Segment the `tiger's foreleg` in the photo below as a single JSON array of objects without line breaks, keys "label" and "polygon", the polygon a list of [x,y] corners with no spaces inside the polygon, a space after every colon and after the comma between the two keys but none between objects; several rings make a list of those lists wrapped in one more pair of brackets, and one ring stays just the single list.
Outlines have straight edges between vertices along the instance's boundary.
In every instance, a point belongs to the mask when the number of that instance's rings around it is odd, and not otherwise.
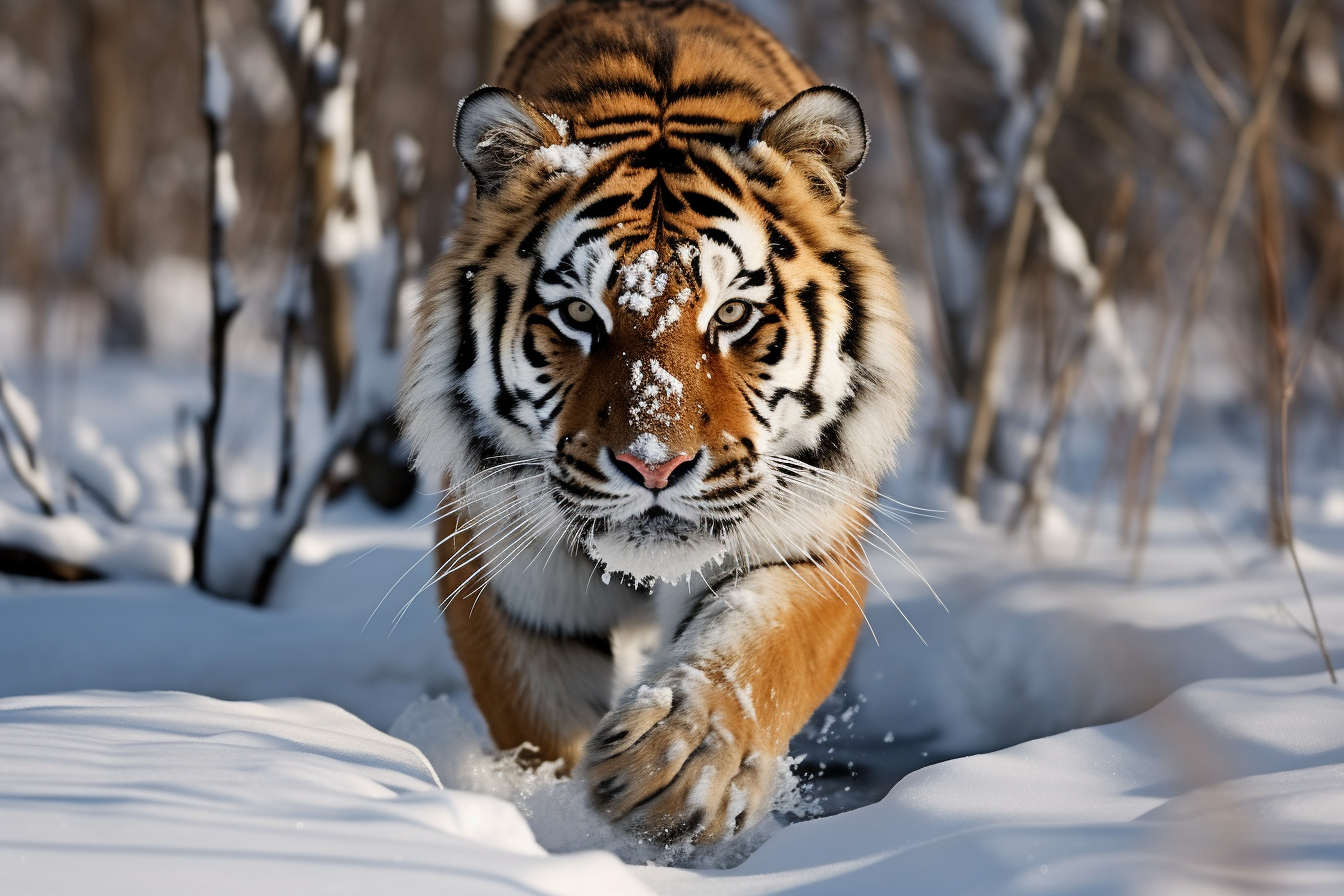
[{"label": "tiger's foreleg", "polygon": [[852,543],[826,559],[758,569],[708,599],[644,673],[644,682],[626,692],[589,741],[583,767],[595,806],[640,835],[671,842],[686,838],[707,843],[751,825],[767,811],[777,778],[777,763],[792,737],[834,688],[850,657],[863,616],[864,579],[860,571],[858,545]]},{"label": "tiger's foreleg", "polygon": [[440,584],[440,598],[454,650],[465,671],[476,704],[483,715],[496,746],[504,751],[530,742],[538,751],[520,756],[521,760],[564,760],[566,769],[575,768],[586,739],[610,706],[613,676],[613,661],[609,641],[601,637],[579,637],[539,630],[518,619],[489,587],[479,587],[489,573],[474,562],[446,562],[456,558],[472,556],[455,514],[449,513],[439,524],[439,559],[449,567]]}]

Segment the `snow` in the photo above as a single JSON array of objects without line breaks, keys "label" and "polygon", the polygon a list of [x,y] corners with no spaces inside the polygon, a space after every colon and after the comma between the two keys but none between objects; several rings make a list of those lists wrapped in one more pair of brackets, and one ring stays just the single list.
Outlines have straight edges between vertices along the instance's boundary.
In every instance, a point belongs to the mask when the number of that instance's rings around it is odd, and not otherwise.
[{"label": "snow", "polygon": [[664,368],[656,358],[646,360],[634,360],[630,366],[630,382],[633,400],[629,409],[629,418],[632,425],[638,427],[652,424],[673,422],[680,416],[676,409],[680,405],[684,391],[684,384]]},{"label": "snow", "polygon": [[311,8],[304,15],[300,23],[298,34],[298,42],[300,58],[306,61],[313,59],[322,42],[323,24],[323,11],[319,8]]},{"label": "snow", "polygon": [[682,382],[663,367],[658,360],[650,358],[648,362],[654,382],[661,387],[665,395],[679,401],[683,393],[684,387]]},{"label": "snow", "polygon": [[494,16],[516,29],[526,28],[537,17],[538,11],[537,0],[489,0],[489,8]]},{"label": "snow", "polygon": [[208,348],[212,314],[212,301],[209,269],[202,260],[179,255],[160,255],[148,264],[141,278],[141,289],[145,310],[145,323],[148,348],[154,357],[166,359],[194,360],[205,357]]},{"label": "snow", "polygon": [[572,175],[584,175],[600,152],[580,143],[571,144],[553,144],[538,148],[533,154],[549,171]]},{"label": "snow", "polygon": [[234,173],[235,169],[233,157],[228,150],[216,153],[213,163],[216,195],[213,213],[216,220],[225,228],[229,228],[239,212],[241,201]]},{"label": "snow", "polygon": [[0,403],[10,423],[15,426],[19,435],[27,444],[35,446],[39,443],[41,435],[41,422],[35,406],[10,378],[0,371]]},{"label": "snow", "polygon": [[410,134],[400,131],[393,140],[393,154],[396,165],[398,188],[403,195],[409,195],[419,190],[424,176],[423,150],[419,142]]},{"label": "snow", "polygon": [[240,892],[563,894],[648,892],[616,858],[598,852],[550,857],[540,848],[514,806],[496,798],[443,789],[422,753],[326,703],[296,699],[237,704],[181,693],[91,692],[0,700],[0,831],[0,872],[7,893],[69,893],[71,881],[85,880],[88,893],[168,893],[187,887],[197,894],[232,894]]},{"label": "snow", "polygon": [[642,253],[634,262],[621,266],[618,277],[623,289],[618,298],[618,302],[621,306],[637,313],[642,316],[647,316],[652,307],[652,300],[663,295],[667,284],[667,274],[658,272],[659,257],[656,250],[650,249]]},{"label": "snow", "polygon": [[545,116],[555,128],[557,132],[562,139],[567,139],[570,128],[570,123],[565,119],[555,114],[547,113]]},{"label": "snow", "polygon": [[[874,573],[901,607],[870,595],[866,631],[837,694],[791,747],[802,783],[794,809],[718,850],[661,851],[619,837],[588,809],[581,783],[543,769],[523,770],[491,750],[431,598],[414,600],[397,626],[391,619],[432,572],[432,530],[416,524],[438,501],[428,483],[403,512],[387,515],[353,494],[315,513],[277,574],[272,605],[260,611],[169,583],[117,579],[68,586],[0,577],[0,698],[0,749],[0,879],[15,893],[278,889],[294,892],[421,892],[890,893],[894,885],[920,894],[1226,892],[1244,884],[1263,892],[1332,893],[1344,885],[1344,689],[1327,684],[1290,561],[1267,548],[1248,510],[1263,472],[1259,439],[1234,412],[1201,396],[1183,419],[1170,474],[1200,503],[1225,543],[1211,544],[1173,491],[1159,503],[1143,582],[1128,581],[1128,552],[1114,544],[1111,497],[1087,548],[1089,486],[1062,472],[1052,510],[1054,535],[1031,545],[979,520],[916,521],[913,531],[889,528],[951,608],[948,613],[898,561],[873,552]],[[179,540],[192,521],[172,476],[152,472],[172,448],[175,408],[198,406],[205,392],[200,369],[108,360],[81,372],[79,409],[125,457],[142,482],[138,519]],[[1338,468],[1339,423],[1305,415],[1299,431],[1294,501],[1300,552],[1335,659],[1344,654],[1344,476]],[[266,443],[272,379],[233,373],[223,444]],[[921,506],[954,506],[918,441],[886,493]],[[7,508],[0,521],[68,550],[114,535],[77,529],[62,515],[45,531],[38,517]],[[274,471],[270,454],[228,453],[223,498],[232,507]],[[308,371],[300,420],[301,460],[322,449],[326,438],[317,377]],[[1068,426],[1063,457],[1096,460],[1105,452],[1105,425]],[[760,714],[770,696],[741,691],[738,699]],[[22,489],[0,477],[0,498],[17,506]],[[646,362],[643,385],[659,383]]]},{"label": "snow", "polygon": [[20,548],[110,576],[164,581],[179,585],[185,583],[191,576],[191,546],[182,538],[166,533],[114,525],[101,532],[83,517],[74,514],[42,515],[24,512],[0,500],[0,544]]},{"label": "snow", "polygon": [[[313,72],[320,82],[327,83],[333,82],[339,77],[341,62],[340,52],[331,40],[324,37],[313,47],[311,54],[311,64]],[[326,116],[325,106],[319,117],[319,129],[323,129],[322,116]],[[305,37],[307,21],[305,21]]]},{"label": "snow", "polygon": [[227,121],[232,92],[232,83],[221,53],[217,45],[212,44],[207,47],[205,54],[205,72],[202,90],[202,110],[206,116],[219,125]]},{"label": "snow", "polygon": [[271,22],[285,42],[292,43],[298,40],[300,29],[309,10],[309,0],[274,0],[271,9]]},{"label": "snow", "polygon": [[[343,78],[341,83],[326,92],[322,99],[316,129],[321,138],[332,145],[333,184],[338,190],[350,184],[352,158],[354,143],[354,113],[355,91],[353,79],[348,81]],[[338,62],[338,57],[333,57],[329,64],[334,69]],[[318,60],[325,58],[319,47]],[[323,47],[331,47],[329,43],[324,42]],[[316,67],[327,63],[314,63]]]},{"label": "snow", "polygon": [[1102,276],[1091,261],[1086,241],[1080,229],[1063,208],[1054,189],[1048,183],[1040,182],[1033,185],[1033,193],[1047,228],[1049,255],[1054,265],[1062,272],[1072,276],[1086,297],[1092,298],[1098,294],[1102,285]]},{"label": "snow", "polygon": [[1228,882],[1254,883],[1254,892],[1338,892],[1344,881],[1344,692],[1320,674],[1269,681],[1221,680],[1191,685],[1135,719],[1102,727],[1073,731],[994,753],[950,761],[912,773],[877,805],[784,829],[733,872],[712,877],[668,869],[638,869],[643,882],[663,894],[888,893],[893,881],[917,881],[920,894],[1017,893],[1223,893]]},{"label": "snow", "polygon": [[121,520],[128,520],[136,510],[141,498],[141,487],[138,477],[125,461],[117,447],[105,441],[100,430],[86,419],[76,418],[71,425],[69,449],[65,462],[69,472],[82,486],[91,491]]},{"label": "snow", "polygon": [[667,304],[663,313],[660,317],[650,335],[653,339],[659,337],[669,329],[680,319],[683,306],[688,303],[692,295],[690,289],[684,288],[677,293]]},{"label": "snow", "polygon": [[350,161],[347,174],[352,201],[350,213],[339,207],[330,209],[321,235],[320,250],[325,261],[333,265],[346,264],[377,250],[383,241],[378,192],[371,157],[367,150],[359,150]]},{"label": "snow", "polygon": [[671,456],[669,450],[665,444],[651,433],[646,433],[639,434],[627,449],[627,453],[641,459],[648,464],[656,465],[664,462]]}]

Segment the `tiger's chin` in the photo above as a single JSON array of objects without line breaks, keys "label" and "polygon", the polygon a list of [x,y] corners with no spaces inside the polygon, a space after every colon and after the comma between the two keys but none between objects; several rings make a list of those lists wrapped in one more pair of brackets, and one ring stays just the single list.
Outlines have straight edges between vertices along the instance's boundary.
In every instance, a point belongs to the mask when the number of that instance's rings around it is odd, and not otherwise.
[{"label": "tiger's chin", "polygon": [[588,556],[604,568],[604,577],[611,573],[627,576],[646,586],[656,580],[675,583],[694,574],[708,565],[720,563],[728,550],[722,539],[711,534],[694,521],[654,508],[648,512],[613,523],[589,536],[585,546]]}]

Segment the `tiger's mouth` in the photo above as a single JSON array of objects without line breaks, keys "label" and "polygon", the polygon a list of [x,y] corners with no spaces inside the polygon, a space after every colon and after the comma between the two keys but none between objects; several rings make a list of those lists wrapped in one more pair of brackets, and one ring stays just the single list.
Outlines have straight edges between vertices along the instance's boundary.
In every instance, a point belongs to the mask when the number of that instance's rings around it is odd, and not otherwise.
[{"label": "tiger's mouth", "polygon": [[726,553],[725,541],[706,528],[702,523],[655,505],[641,513],[618,520],[609,520],[603,525],[592,530],[585,542],[585,549],[589,556],[607,571],[629,576],[637,582],[646,585],[658,580],[674,583],[692,575],[706,566],[721,561]]},{"label": "tiger's mouth", "polygon": [[662,506],[655,505],[643,513],[626,521],[625,525],[630,531],[632,537],[645,539],[652,543],[671,541],[687,542],[704,530],[699,524],[687,518],[670,512]]}]

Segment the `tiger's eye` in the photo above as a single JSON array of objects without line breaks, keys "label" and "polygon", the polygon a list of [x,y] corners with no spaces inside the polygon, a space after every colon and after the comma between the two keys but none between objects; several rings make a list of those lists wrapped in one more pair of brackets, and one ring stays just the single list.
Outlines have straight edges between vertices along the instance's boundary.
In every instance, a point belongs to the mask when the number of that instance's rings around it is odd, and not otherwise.
[{"label": "tiger's eye", "polygon": [[567,315],[574,323],[581,324],[587,324],[593,319],[595,312],[593,308],[589,303],[582,301],[571,301],[566,306]]},{"label": "tiger's eye", "polygon": [[719,323],[728,326],[732,326],[740,322],[747,315],[747,307],[745,303],[740,301],[734,301],[725,304],[718,309],[716,316]]}]

